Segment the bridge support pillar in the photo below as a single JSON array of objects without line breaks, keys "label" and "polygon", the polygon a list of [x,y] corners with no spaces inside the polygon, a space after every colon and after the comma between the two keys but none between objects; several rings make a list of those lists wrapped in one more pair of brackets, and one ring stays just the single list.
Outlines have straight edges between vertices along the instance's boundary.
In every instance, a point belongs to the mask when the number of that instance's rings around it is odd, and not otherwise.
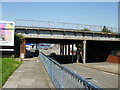
[{"label": "bridge support pillar", "polygon": [[64,45],[62,45],[62,55],[64,55]]},{"label": "bridge support pillar", "polygon": [[74,49],[74,45],[72,43],[72,55],[73,57]]},{"label": "bridge support pillar", "polygon": [[67,54],[67,45],[65,45],[65,57]]},{"label": "bridge support pillar", "polygon": [[87,63],[86,62],[86,40],[84,40],[83,43],[83,64]]},{"label": "bridge support pillar", "polygon": [[60,43],[60,55],[62,55],[62,45]]},{"label": "bridge support pillar", "polygon": [[68,46],[68,56],[70,56],[70,43]]},{"label": "bridge support pillar", "polygon": [[79,44],[77,44],[77,54],[76,52],[77,56],[77,61],[75,62],[79,63]]},{"label": "bridge support pillar", "polygon": [[68,55],[68,45],[66,45],[66,55]]},{"label": "bridge support pillar", "polygon": [[65,45],[63,45],[63,55],[65,55]]},{"label": "bridge support pillar", "polygon": [[74,44],[72,44],[72,61],[73,63],[74,55]]}]

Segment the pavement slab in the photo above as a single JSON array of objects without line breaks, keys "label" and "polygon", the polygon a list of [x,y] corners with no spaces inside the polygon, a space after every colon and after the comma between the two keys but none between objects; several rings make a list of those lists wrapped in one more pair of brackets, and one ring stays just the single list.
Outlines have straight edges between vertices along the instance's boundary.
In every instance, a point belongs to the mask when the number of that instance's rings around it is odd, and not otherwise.
[{"label": "pavement slab", "polygon": [[120,64],[112,63],[104,62],[100,62],[102,63],[90,63],[82,64],[78,63],[81,65],[95,69],[101,70],[107,72],[115,74],[120,75],[120,69],[119,71]]},{"label": "pavement slab", "polygon": [[[27,59],[25,59],[18,69],[12,74],[6,82],[3,87],[3,89],[6,88],[54,88],[54,87],[50,79],[48,75],[46,75],[47,73],[44,68],[41,62],[41,61],[40,59],[38,63],[38,58],[31,58],[29,59],[25,60]],[[49,78],[49,80],[47,79]]]}]

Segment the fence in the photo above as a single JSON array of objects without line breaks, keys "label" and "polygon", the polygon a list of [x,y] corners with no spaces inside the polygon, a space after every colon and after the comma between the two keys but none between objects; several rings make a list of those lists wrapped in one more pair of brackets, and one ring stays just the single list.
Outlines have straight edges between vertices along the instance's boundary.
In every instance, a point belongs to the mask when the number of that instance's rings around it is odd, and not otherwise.
[{"label": "fence", "polygon": [[[86,28],[92,31],[101,31],[103,28],[103,26],[92,25],[80,24],[71,23],[59,22],[44,21],[30,20],[25,20],[17,19],[15,20],[16,26],[27,26],[31,27],[29,26],[34,27],[38,27],[53,28],[58,28],[67,29],[71,29],[74,30],[72,29],[78,30],[82,30]],[[108,27],[107,28],[113,32],[118,32],[118,28]]]},{"label": "fence", "polygon": [[47,72],[53,83],[56,88],[83,88],[87,90],[101,90],[100,88],[96,86],[92,83],[80,76],[72,71],[61,65],[52,59],[41,52],[40,51],[39,55],[42,62]]}]

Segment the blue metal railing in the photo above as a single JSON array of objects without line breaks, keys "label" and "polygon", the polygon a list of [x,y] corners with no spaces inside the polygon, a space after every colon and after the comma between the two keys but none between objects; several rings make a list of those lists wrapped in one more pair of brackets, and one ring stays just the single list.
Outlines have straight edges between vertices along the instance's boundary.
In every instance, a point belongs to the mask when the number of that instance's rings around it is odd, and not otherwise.
[{"label": "blue metal railing", "polygon": [[39,56],[47,72],[53,83],[56,88],[83,88],[87,90],[101,90],[101,88],[100,88],[89,81],[85,79],[79,75],[70,70],[65,67],[61,65],[57,62],[44,54],[41,52],[40,51]]}]

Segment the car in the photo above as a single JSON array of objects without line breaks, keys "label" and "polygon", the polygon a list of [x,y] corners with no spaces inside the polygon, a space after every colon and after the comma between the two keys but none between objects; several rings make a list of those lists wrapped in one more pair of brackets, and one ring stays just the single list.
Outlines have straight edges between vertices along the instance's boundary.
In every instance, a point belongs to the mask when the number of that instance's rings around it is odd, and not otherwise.
[{"label": "car", "polygon": [[44,48],[44,50],[48,50],[48,48]]},{"label": "car", "polygon": [[50,53],[49,56],[50,57],[53,59],[56,59],[56,54],[54,53]]}]

